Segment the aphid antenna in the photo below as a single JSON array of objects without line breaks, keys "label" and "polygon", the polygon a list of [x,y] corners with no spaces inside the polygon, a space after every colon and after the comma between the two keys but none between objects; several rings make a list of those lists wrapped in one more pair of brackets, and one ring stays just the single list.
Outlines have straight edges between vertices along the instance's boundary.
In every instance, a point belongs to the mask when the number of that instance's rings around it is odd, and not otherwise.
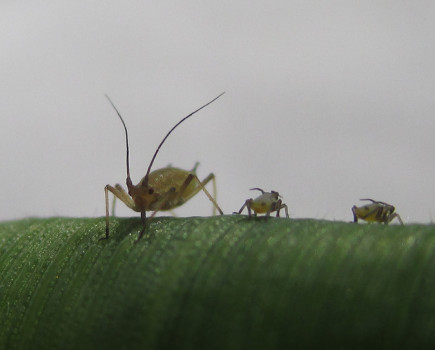
[{"label": "aphid antenna", "polygon": [[159,145],[156,150],[152,158],[146,173],[143,183],[144,187],[148,185],[148,178],[151,171],[152,166],[157,155],[161,147],[172,132],[182,123],[187,119],[204,108],[212,103],[222,96],[225,92],[223,92],[210,101],[194,111],[182,119],[176,124],[172,127],[172,129],[168,132]]},{"label": "aphid antenna", "polygon": [[[157,155],[161,147],[166,140],[173,131],[177,127],[183,122],[190,117],[221,97],[225,92],[222,93],[207,103],[191,113],[182,119],[168,132],[159,145],[156,150],[152,158],[147,171],[143,184],[144,186],[148,186],[148,179],[152,166]],[[129,150],[128,133],[126,125],[120,113],[110,98],[106,93],[105,95],[112,106],[115,110],[123,125],[125,131],[126,143],[126,158],[127,178],[127,182],[131,184],[130,170],[129,165]]]},{"label": "aphid antenna", "polygon": [[265,192],[265,191],[259,188],[252,188],[249,190],[257,190],[261,192],[263,195]]},{"label": "aphid antenna", "polygon": [[127,181],[131,181],[129,163],[129,150],[128,133],[126,125],[120,113],[117,109],[113,102],[112,102],[110,98],[106,93],[105,95],[106,97],[112,106],[115,110],[123,125],[125,131],[126,143],[126,161],[127,177]]},{"label": "aphid antenna", "polygon": [[378,202],[372,199],[366,198],[364,199],[360,199],[360,201],[371,201],[372,203],[376,203]]}]

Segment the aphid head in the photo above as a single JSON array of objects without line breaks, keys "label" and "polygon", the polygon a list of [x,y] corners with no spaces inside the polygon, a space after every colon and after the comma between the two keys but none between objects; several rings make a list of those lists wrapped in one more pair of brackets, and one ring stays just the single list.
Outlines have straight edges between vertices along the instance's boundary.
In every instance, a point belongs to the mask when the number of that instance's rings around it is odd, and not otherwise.
[{"label": "aphid head", "polygon": [[271,193],[276,196],[277,200],[279,198],[283,198],[277,191],[273,191],[272,189]]},{"label": "aphid head", "polygon": [[158,200],[159,194],[151,187],[147,185],[143,185],[143,179],[136,185],[132,185],[129,189],[128,193],[133,199],[137,208],[148,208],[150,205]]}]

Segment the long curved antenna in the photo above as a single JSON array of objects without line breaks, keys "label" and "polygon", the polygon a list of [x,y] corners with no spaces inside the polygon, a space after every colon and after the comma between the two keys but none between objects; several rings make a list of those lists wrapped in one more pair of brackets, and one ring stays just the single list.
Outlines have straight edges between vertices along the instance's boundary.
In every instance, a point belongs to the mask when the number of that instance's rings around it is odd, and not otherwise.
[{"label": "long curved antenna", "polygon": [[127,174],[127,178],[130,179],[129,159],[129,151],[128,134],[127,130],[126,125],[122,117],[112,101],[111,100],[107,94],[105,94],[106,97],[113,107],[117,113],[123,125],[125,131],[126,143],[126,160]]},{"label": "long curved antenna", "polygon": [[212,100],[199,108],[188,115],[182,119],[168,132],[159,145],[156,150],[149,165],[147,172],[144,178],[143,185],[143,186],[147,186],[148,184],[148,179],[152,166],[157,155],[161,147],[168,137],[174,130],[174,129],[187,119],[216,100],[224,94],[226,92],[223,92]]},{"label": "long curved antenna", "polygon": [[365,199],[360,199],[360,201],[371,201],[373,203],[380,203],[374,200],[369,198],[363,198]]},{"label": "long curved antenna", "polygon": [[266,193],[265,192],[265,191],[259,188],[252,188],[249,190],[256,190],[261,191],[262,194]]}]

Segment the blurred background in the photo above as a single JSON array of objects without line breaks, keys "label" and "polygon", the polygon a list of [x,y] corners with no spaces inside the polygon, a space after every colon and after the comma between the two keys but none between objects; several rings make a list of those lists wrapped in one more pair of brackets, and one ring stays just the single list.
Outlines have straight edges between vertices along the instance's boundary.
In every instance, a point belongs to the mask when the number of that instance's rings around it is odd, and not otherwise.
[{"label": "blurred background", "polygon": [[[104,95],[109,95],[123,116],[129,129],[131,173],[134,184],[144,175],[156,147],[171,127],[183,117],[224,91],[225,95],[180,126],[164,144],[154,165],[154,170],[169,165],[190,169],[199,160],[198,176],[203,179],[212,171],[217,177],[218,201],[226,214],[238,210],[246,199],[260,194],[248,190],[253,187],[279,191],[289,208],[291,217],[351,221],[351,207],[363,197],[392,203],[406,223],[429,223],[435,218],[434,156],[435,106],[435,2],[421,1],[370,2],[364,1],[201,1],[11,1],[0,2],[0,177],[2,189],[0,199],[0,221],[33,216],[99,217],[104,215],[104,185],[125,184],[125,143],[122,125]],[[211,215],[211,205],[206,197],[200,194],[175,212],[180,216]],[[118,202],[116,213],[120,216],[139,216]]]}]

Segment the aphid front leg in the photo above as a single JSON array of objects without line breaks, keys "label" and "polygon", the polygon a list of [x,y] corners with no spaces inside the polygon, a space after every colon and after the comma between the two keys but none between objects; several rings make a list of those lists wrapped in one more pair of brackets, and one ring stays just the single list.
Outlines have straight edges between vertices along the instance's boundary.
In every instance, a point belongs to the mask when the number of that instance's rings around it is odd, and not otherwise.
[{"label": "aphid front leg", "polygon": [[388,223],[392,221],[395,218],[397,218],[401,225],[405,225],[404,224],[399,214],[395,213],[391,215],[390,216],[388,220]]},{"label": "aphid front leg", "polygon": [[288,208],[286,204],[283,204],[281,199],[279,199],[276,206],[277,208],[277,212],[276,217],[280,217],[280,210],[283,209],[285,210],[286,217],[289,218]]},{"label": "aphid front leg", "polygon": [[146,212],[142,210],[141,215],[142,228],[141,231],[139,233],[137,240],[134,242],[135,244],[139,242],[143,235],[145,231],[146,227]]},{"label": "aphid front leg", "polygon": [[[110,185],[106,185],[104,189],[105,191],[106,218],[106,223],[105,236],[106,237],[100,238],[100,240],[109,238],[109,202],[108,193],[109,191],[113,193],[114,197],[114,198],[118,198],[128,207],[133,210],[136,210],[134,201],[132,199],[127,193],[121,186],[121,185],[118,184],[114,187]],[[115,201],[114,200],[112,207],[112,214],[113,212],[113,206]]]},{"label": "aphid front leg", "polygon": [[353,222],[356,223],[358,222],[358,216],[356,215],[356,211],[357,207],[354,205],[351,209],[353,214],[353,218],[354,218]]}]

